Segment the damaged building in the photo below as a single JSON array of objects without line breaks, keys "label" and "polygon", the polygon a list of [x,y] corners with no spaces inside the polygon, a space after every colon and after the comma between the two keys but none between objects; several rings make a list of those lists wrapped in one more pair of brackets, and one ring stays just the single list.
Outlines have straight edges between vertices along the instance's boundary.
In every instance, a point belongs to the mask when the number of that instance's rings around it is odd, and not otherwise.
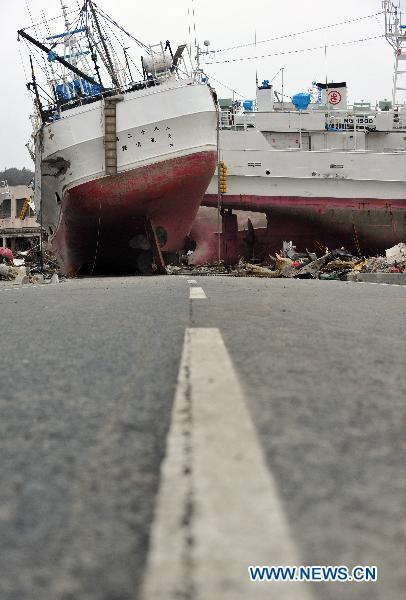
[{"label": "damaged building", "polygon": [[31,199],[32,195],[32,191],[31,187],[23,185],[9,186],[5,180],[0,183],[0,245],[9,248],[14,252],[27,250],[39,243],[40,235],[40,227],[36,220],[36,216]]}]

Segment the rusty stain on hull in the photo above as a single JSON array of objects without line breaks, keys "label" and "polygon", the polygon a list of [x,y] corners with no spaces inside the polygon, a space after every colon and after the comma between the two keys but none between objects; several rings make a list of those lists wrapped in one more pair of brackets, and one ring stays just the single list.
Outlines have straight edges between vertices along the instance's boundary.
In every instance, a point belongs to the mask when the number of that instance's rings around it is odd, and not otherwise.
[{"label": "rusty stain on hull", "polygon": [[[249,259],[254,254],[262,257],[280,250],[284,240],[293,240],[298,249],[319,252],[324,247],[334,248],[344,246],[355,254],[362,254],[370,256],[383,253],[389,248],[406,239],[406,200],[335,198],[315,198],[224,195],[222,205],[226,209],[231,209],[237,212],[240,230],[233,240],[239,256]],[[192,230],[192,238],[198,243],[194,258],[196,265],[218,260],[217,211],[217,195],[206,195],[203,201],[201,210]],[[254,248],[246,243],[246,231],[241,231],[247,224],[246,210],[264,214],[267,218],[267,227],[256,227]]]},{"label": "rusty stain on hull", "polygon": [[165,243],[161,247],[162,252],[176,252],[182,248],[208,185],[214,173],[217,157],[216,152],[208,151],[164,161],[86,183],[69,190],[62,199],[60,223],[54,239],[54,244],[66,273],[112,272],[125,270],[129,272],[135,270],[139,252],[132,244],[134,237],[145,233],[145,219],[149,220],[155,229],[159,227],[166,235]]}]

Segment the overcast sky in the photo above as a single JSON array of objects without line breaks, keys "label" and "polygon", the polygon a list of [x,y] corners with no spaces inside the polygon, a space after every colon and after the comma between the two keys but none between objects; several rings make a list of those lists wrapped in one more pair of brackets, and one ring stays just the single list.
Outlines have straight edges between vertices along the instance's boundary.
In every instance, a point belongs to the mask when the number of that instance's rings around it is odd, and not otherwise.
[{"label": "overcast sky", "polygon": [[[385,39],[376,39],[368,42],[339,47],[328,48],[326,61],[324,49],[292,55],[269,56],[261,59],[208,65],[205,70],[214,78],[248,99],[255,97],[255,73],[257,69],[260,80],[271,79],[281,67],[285,67],[285,92],[290,95],[309,88],[313,80],[325,81],[327,72],[328,81],[348,81],[350,101],[366,100],[371,102],[390,97],[393,66],[393,55]],[[336,23],[381,11],[381,0],[342,0],[332,3],[325,0],[306,2],[299,0],[282,1],[266,0],[222,2],[211,0],[194,0],[198,40],[210,40],[212,50],[253,42],[256,36],[258,41]],[[0,168],[15,166],[34,167],[25,147],[31,133],[29,117],[33,106],[25,88],[25,79],[18,49],[16,30],[30,24],[25,0],[2,0],[2,25],[0,67],[2,76]],[[155,43],[161,40],[171,39],[173,47],[180,43],[189,41],[189,25],[188,10],[193,0],[159,0],[139,2],[132,0],[96,0],[103,9],[145,43]],[[212,56],[208,62],[278,53],[375,36],[383,35],[383,15],[338,27],[245,48]],[[58,15],[60,8],[59,0],[29,0],[30,10],[35,20],[44,8],[48,17]],[[220,97],[230,97],[232,93],[212,79]],[[76,6],[76,0],[67,0],[67,4]],[[280,88],[280,79],[276,78],[275,85]]]}]

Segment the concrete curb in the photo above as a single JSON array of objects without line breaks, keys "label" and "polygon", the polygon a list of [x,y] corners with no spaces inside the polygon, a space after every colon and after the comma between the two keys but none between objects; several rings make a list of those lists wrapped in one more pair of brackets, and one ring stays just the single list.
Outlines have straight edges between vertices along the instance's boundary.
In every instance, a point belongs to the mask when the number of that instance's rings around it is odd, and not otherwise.
[{"label": "concrete curb", "polygon": [[366,283],[384,284],[391,285],[406,285],[406,272],[404,273],[350,273],[347,278],[347,281],[350,281]]}]

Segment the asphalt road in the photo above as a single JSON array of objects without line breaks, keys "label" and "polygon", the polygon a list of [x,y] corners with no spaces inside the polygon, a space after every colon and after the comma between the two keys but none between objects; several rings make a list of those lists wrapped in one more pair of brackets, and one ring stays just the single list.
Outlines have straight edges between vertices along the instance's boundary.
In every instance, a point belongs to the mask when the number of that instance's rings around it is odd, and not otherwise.
[{"label": "asphalt road", "polygon": [[[0,387],[0,600],[139,600],[150,549],[149,540],[160,490],[160,469],[167,452],[166,439],[172,428],[172,412],[186,329],[218,330],[238,379],[247,413],[255,428],[240,440],[239,454],[257,438],[285,525],[281,536],[287,536],[301,565],[378,565],[379,583],[351,584],[306,584],[311,600],[402,600],[406,586],[406,429],[406,288],[352,283],[198,277],[195,284],[182,277],[85,279],[53,285],[0,288],[2,362]],[[197,600],[206,596],[193,586],[180,599]],[[206,296],[190,300],[190,287],[202,287]],[[254,496],[252,512],[263,510],[259,491],[257,504]],[[235,482],[235,498],[244,490],[244,481]],[[165,555],[177,554],[169,539]],[[271,556],[270,564],[281,564],[277,556]],[[267,586],[268,597],[274,600],[273,589]],[[273,540],[275,552],[283,540]]]}]

